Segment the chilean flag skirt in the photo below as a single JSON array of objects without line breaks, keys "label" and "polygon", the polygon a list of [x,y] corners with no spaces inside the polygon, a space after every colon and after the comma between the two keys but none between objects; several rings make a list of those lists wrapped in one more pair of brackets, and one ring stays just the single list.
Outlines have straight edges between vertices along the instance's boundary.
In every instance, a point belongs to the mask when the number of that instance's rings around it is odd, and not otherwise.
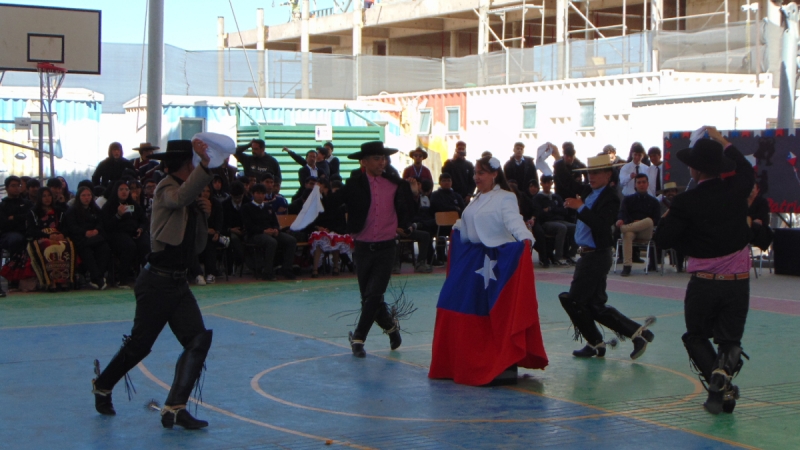
[{"label": "chilean flag skirt", "polygon": [[432,349],[432,361],[428,377],[436,379],[453,379],[456,383],[477,386],[488,384],[505,370],[514,365],[534,369],[543,369],[548,363],[541,333],[531,252],[527,242],[512,242],[493,248],[461,241],[459,230],[454,230],[451,239],[448,268],[448,275],[439,297]]}]

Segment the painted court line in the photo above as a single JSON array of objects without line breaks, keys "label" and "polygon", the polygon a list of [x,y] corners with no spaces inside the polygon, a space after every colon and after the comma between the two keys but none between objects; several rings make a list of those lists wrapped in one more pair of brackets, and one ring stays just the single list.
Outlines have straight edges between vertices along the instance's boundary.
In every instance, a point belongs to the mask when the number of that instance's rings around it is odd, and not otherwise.
[{"label": "painted court line", "polygon": [[[672,300],[683,301],[685,296],[686,287],[679,287],[637,283],[608,279],[607,290],[620,293]],[[750,308],[755,310],[790,315],[800,315],[800,302],[791,300],[766,297],[750,296]],[[572,274],[550,273],[537,273],[535,278],[539,281],[562,285],[569,285],[572,280]]]}]

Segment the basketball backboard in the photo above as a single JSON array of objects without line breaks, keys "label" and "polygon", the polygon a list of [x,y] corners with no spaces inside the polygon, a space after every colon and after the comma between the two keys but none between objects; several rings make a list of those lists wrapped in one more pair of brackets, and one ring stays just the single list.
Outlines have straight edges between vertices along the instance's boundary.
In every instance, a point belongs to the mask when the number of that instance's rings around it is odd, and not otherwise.
[{"label": "basketball backboard", "polygon": [[37,63],[52,63],[67,69],[68,73],[89,74],[101,74],[101,10],[91,10],[0,4],[0,70],[37,72]]}]

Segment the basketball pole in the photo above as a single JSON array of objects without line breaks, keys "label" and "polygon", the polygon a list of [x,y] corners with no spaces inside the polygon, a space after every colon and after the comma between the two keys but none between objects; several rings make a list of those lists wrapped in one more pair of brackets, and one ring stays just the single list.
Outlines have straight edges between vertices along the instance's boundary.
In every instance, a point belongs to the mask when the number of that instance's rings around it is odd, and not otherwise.
[{"label": "basketball pole", "polygon": [[163,40],[164,0],[149,0],[148,34],[147,101],[147,108],[146,141],[152,143],[157,146],[161,146],[162,94],[164,38]]}]

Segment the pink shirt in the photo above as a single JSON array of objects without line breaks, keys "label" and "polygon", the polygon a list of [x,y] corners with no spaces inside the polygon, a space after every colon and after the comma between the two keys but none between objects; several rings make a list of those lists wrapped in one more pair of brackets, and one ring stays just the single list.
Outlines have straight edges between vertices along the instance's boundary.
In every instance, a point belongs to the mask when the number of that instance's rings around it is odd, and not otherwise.
[{"label": "pink shirt", "polygon": [[368,242],[380,242],[394,239],[397,234],[398,220],[394,204],[394,199],[397,189],[396,185],[382,176],[376,177],[366,174],[370,187],[371,200],[370,207],[363,230],[354,236],[357,241]]},{"label": "pink shirt", "polygon": [[749,247],[744,247],[743,249],[728,255],[714,258],[690,258],[687,265],[687,272],[691,273],[696,272],[704,272],[718,274],[727,274],[748,273],[751,267],[750,252]]}]

